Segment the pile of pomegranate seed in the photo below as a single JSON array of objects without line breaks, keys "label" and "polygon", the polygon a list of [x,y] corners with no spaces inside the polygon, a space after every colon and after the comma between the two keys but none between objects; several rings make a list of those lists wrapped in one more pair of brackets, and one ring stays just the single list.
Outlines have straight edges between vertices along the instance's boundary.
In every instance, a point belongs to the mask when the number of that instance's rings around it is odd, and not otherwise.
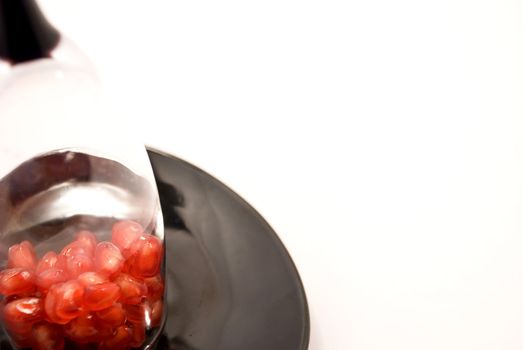
[{"label": "pile of pomegranate seed", "polygon": [[88,231],[79,231],[75,240],[64,247],[59,254],[49,251],[38,261],[32,243],[24,241],[9,248],[7,268],[0,272],[0,293],[4,296],[1,306],[2,321],[12,340],[18,347],[39,350],[62,350],[66,344],[90,344],[101,350],[121,350],[140,347],[144,343],[147,329],[159,326],[162,318],[164,284],[160,272],[163,256],[163,244],[157,237],[146,233],[138,223],[131,221],[120,221],[113,226],[111,241],[97,242],[95,235]]}]

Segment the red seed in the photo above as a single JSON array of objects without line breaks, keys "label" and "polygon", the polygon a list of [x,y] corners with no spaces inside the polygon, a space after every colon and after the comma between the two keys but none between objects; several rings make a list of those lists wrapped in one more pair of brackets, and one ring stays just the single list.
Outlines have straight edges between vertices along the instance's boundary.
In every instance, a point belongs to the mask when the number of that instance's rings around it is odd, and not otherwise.
[{"label": "red seed", "polygon": [[[2,323],[11,334],[27,334],[31,329],[32,325],[38,318],[33,321],[32,317],[25,317],[24,311],[29,308],[37,309],[37,306],[29,304],[30,305],[19,305],[19,300],[26,298],[8,297],[1,301],[1,319]],[[30,310],[28,315],[34,314],[38,314],[38,310]],[[26,297],[30,299],[35,297]]]},{"label": "red seed", "polygon": [[44,315],[43,302],[40,298],[29,297],[31,298],[23,298],[14,300],[5,305],[2,312],[2,321],[11,338],[18,347],[31,347],[31,342],[33,324],[43,319]]},{"label": "red seed", "polygon": [[38,263],[36,269],[36,274],[39,274],[44,271],[51,268],[55,267],[58,259],[56,252],[50,251],[44,255]]},{"label": "red seed", "polygon": [[133,221],[127,220],[129,221],[120,221],[113,225],[112,232],[112,242],[121,250],[124,257],[127,257],[127,251],[130,247],[133,242],[141,236],[144,232],[143,227],[138,223]]},{"label": "red seed", "polygon": [[120,249],[114,244],[110,242],[102,242],[97,245],[96,249],[94,261],[96,270],[101,273],[105,274],[109,276],[114,276],[122,270],[124,263],[124,258],[121,253]]},{"label": "red seed", "polygon": [[89,286],[85,287],[84,300],[84,306],[89,310],[96,311],[101,310],[107,308],[117,301],[120,296],[120,288],[117,284],[110,282],[103,283]]},{"label": "red seed", "polygon": [[80,274],[94,270],[94,264],[92,259],[87,255],[78,253],[78,254],[69,256],[65,258],[65,262],[66,270],[70,278],[77,278]]},{"label": "red seed", "polygon": [[68,264],[70,259],[74,256],[80,255],[89,256],[89,253],[85,246],[81,246],[83,245],[75,240],[74,242],[70,243],[64,247],[60,253],[57,258],[57,262],[55,267],[68,271]]},{"label": "red seed", "polygon": [[86,272],[81,274],[80,274],[77,279],[81,284],[85,287],[92,285],[100,284],[108,281],[107,277],[99,273],[95,272]]},{"label": "red seed", "polygon": [[45,316],[45,320],[51,323],[61,324],[62,325],[68,323],[72,318],[62,318],[57,315],[56,310],[56,306],[59,300],[56,293],[47,293],[44,304]]},{"label": "red seed", "polygon": [[31,331],[34,323],[28,322],[8,323],[8,322],[4,320],[4,324],[6,328],[11,336],[19,336],[21,337],[26,336],[30,336]]},{"label": "red seed", "polygon": [[115,331],[114,335],[100,343],[98,349],[101,350],[114,350],[116,349],[121,350],[128,349],[130,345],[132,339],[131,330],[129,327],[123,326],[119,326]]},{"label": "red seed", "polygon": [[151,316],[151,310],[147,302],[139,304],[133,305],[125,305],[125,309],[128,321],[133,323],[146,325],[149,321]]},{"label": "red seed", "polygon": [[62,257],[67,257],[75,255],[82,254],[89,256],[89,248],[85,245],[80,242],[76,241],[73,241],[67,245],[63,248],[59,255],[59,259]]},{"label": "red seed", "polygon": [[45,310],[48,317],[55,323],[64,324],[76,317],[78,317],[82,312],[84,288],[77,280],[72,280],[67,282],[53,285],[49,290],[45,302]]},{"label": "red seed", "polygon": [[85,314],[78,317],[73,320],[67,324],[63,327],[65,335],[70,339],[76,342],[80,343],[84,343],[94,342],[102,338],[100,330],[93,315],[89,314]]},{"label": "red seed", "polygon": [[153,327],[157,327],[161,325],[163,310],[164,305],[162,300],[158,300],[151,305],[151,317],[150,315],[151,321],[151,326]]},{"label": "red seed", "polygon": [[37,261],[36,256],[33,245],[28,241],[24,241],[19,244],[16,244],[10,247],[8,251],[8,259],[7,268],[24,268],[32,270],[36,268]]},{"label": "red seed", "polygon": [[46,270],[45,270],[37,276],[36,283],[38,288],[42,293],[46,293],[53,284],[64,282],[68,280],[68,276],[63,270],[55,268],[51,268]]},{"label": "red seed", "polygon": [[131,340],[129,344],[131,347],[135,347],[136,348],[141,347],[145,340],[145,333],[146,329],[144,325],[142,324],[132,324],[131,331]]},{"label": "red seed", "polygon": [[6,295],[6,296],[31,292],[35,291],[35,276],[33,272],[27,269],[23,268],[13,268],[9,269],[6,269],[0,272],[0,294]]},{"label": "red seed", "polygon": [[29,348],[31,347],[33,342],[32,335],[32,329],[28,327],[28,330],[22,333],[14,333],[10,330],[9,329],[9,334],[11,338],[12,342],[13,341],[17,348]]},{"label": "red seed", "polygon": [[159,299],[163,298],[164,290],[164,284],[161,276],[160,275],[156,275],[156,276],[143,279],[147,287],[148,293],[148,299],[151,301],[155,301]]},{"label": "red seed", "polygon": [[137,304],[141,303],[143,298],[147,295],[147,286],[141,281],[129,275],[121,273],[123,274],[118,275],[114,281],[120,287],[121,293],[120,301],[125,304]]},{"label": "red seed", "polygon": [[130,274],[136,277],[142,278],[145,277],[153,277],[159,273],[161,264],[163,257],[163,246],[160,239],[152,235],[144,234],[131,245],[130,252],[131,254],[126,263]]},{"label": "red seed", "polygon": [[60,327],[56,325],[50,324],[46,322],[41,323],[36,325],[35,326],[32,331],[33,342],[32,346],[33,350],[62,350],[64,347],[64,340],[62,332]]},{"label": "red seed", "polygon": [[14,300],[5,305],[3,312],[3,319],[7,326],[13,325],[14,327],[26,324],[30,324],[42,320],[44,316],[44,305],[42,299],[34,297],[28,297]]},{"label": "red seed", "polygon": [[126,315],[125,311],[120,303],[115,303],[115,304],[105,309],[96,312],[95,314],[97,319],[100,324],[106,327],[113,328],[122,325],[126,319]]},{"label": "red seed", "polygon": [[81,231],[77,234],[76,242],[78,242],[78,245],[83,248],[86,252],[88,256],[93,257],[97,243],[96,237],[95,236],[92,232],[85,230]]}]

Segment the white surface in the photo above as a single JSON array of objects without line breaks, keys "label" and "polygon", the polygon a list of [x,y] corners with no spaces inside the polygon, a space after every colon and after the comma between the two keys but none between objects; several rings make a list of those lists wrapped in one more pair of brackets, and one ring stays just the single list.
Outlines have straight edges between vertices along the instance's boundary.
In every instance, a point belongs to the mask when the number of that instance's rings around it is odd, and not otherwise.
[{"label": "white surface", "polygon": [[307,0],[223,1],[41,0],[51,19],[91,56],[116,107],[143,129],[145,142],[191,161],[224,181],[254,205],[276,229],[295,260],[305,283],[312,317],[311,350],[431,349],[518,350],[523,347],[523,113],[523,4],[518,0],[370,0],[362,1]]}]

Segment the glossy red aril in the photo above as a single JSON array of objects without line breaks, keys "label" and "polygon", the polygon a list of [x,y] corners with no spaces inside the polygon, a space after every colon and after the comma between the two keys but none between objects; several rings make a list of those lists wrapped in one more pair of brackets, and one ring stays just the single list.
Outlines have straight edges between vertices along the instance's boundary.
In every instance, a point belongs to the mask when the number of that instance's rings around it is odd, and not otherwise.
[{"label": "glossy red aril", "polygon": [[55,267],[57,263],[58,257],[58,256],[55,252],[51,251],[49,251],[41,258],[37,265],[36,269],[36,273],[39,274],[44,271],[51,268]]},{"label": "glossy red aril", "polygon": [[124,263],[124,258],[121,253],[120,249],[114,244],[110,242],[102,242],[97,245],[95,252],[95,256],[94,260],[95,266],[96,271],[109,276],[114,276],[122,270]]},{"label": "glossy red aril", "polygon": [[35,252],[32,244],[28,241],[24,241],[19,244],[16,244],[10,247],[8,251],[8,259],[7,268],[24,268],[32,270],[36,268],[37,261]]},{"label": "glossy red aril", "polygon": [[84,255],[89,257],[92,258],[92,255],[90,254],[89,247],[82,243],[77,241],[73,241],[64,247],[58,256],[58,262],[56,263],[64,265],[66,264],[67,258],[78,255]]},{"label": "glossy red aril", "polygon": [[128,254],[128,250],[133,242],[141,236],[144,232],[143,228],[139,223],[132,221],[128,220],[126,221],[120,221],[113,225],[112,232],[112,241],[122,252],[125,258]]},{"label": "glossy red aril", "polygon": [[125,304],[137,304],[141,303],[147,294],[147,286],[141,281],[129,275],[121,273],[123,274],[118,275],[114,281],[120,287],[121,293],[120,301]]},{"label": "glossy red aril", "polygon": [[151,306],[151,311],[150,316],[151,322],[151,326],[154,327],[160,326],[162,318],[163,308],[163,301],[161,300],[156,300]]},{"label": "glossy red aril", "polygon": [[34,273],[30,270],[23,268],[10,268],[12,269],[7,269],[0,272],[0,293],[6,296],[31,292],[35,290],[35,277]]},{"label": "glossy red aril", "polygon": [[142,346],[145,340],[145,333],[146,329],[144,325],[140,323],[141,324],[132,324],[131,329],[131,339],[129,345],[136,348]]},{"label": "glossy red aril", "polygon": [[11,339],[18,348],[27,348],[31,347],[33,343],[32,338],[32,329],[28,329],[26,332],[22,333],[13,332],[12,330],[8,328],[8,330],[10,334]]},{"label": "glossy red aril", "polygon": [[87,272],[80,274],[77,278],[78,282],[79,282],[85,287],[92,285],[100,284],[103,283],[108,282],[108,281],[107,277],[99,273],[95,272]]},{"label": "glossy red aril", "polygon": [[45,316],[45,320],[49,322],[58,324],[63,325],[69,322],[73,317],[65,318],[59,317],[56,311],[56,307],[59,300],[55,293],[50,293],[46,295],[44,304]]},{"label": "glossy red aril", "polygon": [[34,298],[23,298],[14,300],[5,305],[2,314],[2,320],[13,341],[15,342],[18,347],[30,347],[33,324],[43,319],[44,316],[43,303],[40,298]]},{"label": "glossy red aril", "polygon": [[42,320],[44,316],[44,307],[42,299],[34,297],[28,297],[26,298],[17,299],[5,304],[3,311],[3,319],[6,325],[10,325],[17,326],[26,324],[30,324]]},{"label": "glossy red aril", "polygon": [[76,280],[71,280],[64,283],[54,285],[50,288],[45,301],[45,311],[50,320],[56,323],[64,324],[78,316],[82,313],[82,308],[84,291],[84,287]]},{"label": "glossy red aril", "polygon": [[163,245],[159,238],[145,233],[132,243],[130,250],[130,255],[127,262],[128,271],[132,275],[139,278],[152,277],[159,273],[161,264],[163,257]]},{"label": "glossy red aril", "polygon": [[147,329],[161,325],[163,309],[164,282],[160,272],[163,259],[163,245],[160,239],[144,232],[140,225],[132,221],[124,221],[113,225],[112,242],[104,241],[98,243],[94,234],[89,231],[79,231],[74,241],[67,244],[59,254],[49,250],[38,262],[31,244],[26,241],[12,246],[8,253],[8,264],[12,267],[0,271],[0,293],[5,297],[0,304],[3,323],[13,342],[20,348],[31,348],[35,350],[63,350],[66,343],[78,349],[92,350],[94,346],[101,350],[123,350],[144,346]]},{"label": "glossy red aril", "polygon": [[20,338],[25,337],[30,337],[31,331],[32,331],[33,323],[31,322],[25,322],[9,323],[8,321],[4,320],[3,320],[5,328],[8,330],[11,335],[12,336],[16,336]]},{"label": "glossy red aril", "polygon": [[64,347],[64,339],[61,327],[45,322],[43,322],[36,325],[35,326],[32,331],[33,345],[33,350],[62,350]]},{"label": "glossy red aril", "polygon": [[147,287],[148,296],[149,300],[154,301],[159,300],[157,299],[163,298],[164,290],[164,284],[162,279],[160,275],[156,275],[156,276],[143,279]]},{"label": "glossy red aril", "polygon": [[65,271],[55,268],[51,268],[44,271],[37,275],[36,284],[40,292],[46,293],[52,285],[59,283],[64,282],[68,280],[68,276]]},{"label": "glossy red aril", "polygon": [[88,256],[93,257],[95,252],[95,249],[97,244],[97,240],[95,236],[92,232],[85,230],[81,231],[77,234],[77,236],[76,241],[78,245],[79,246],[83,248]]},{"label": "glossy red aril", "polygon": [[122,325],[126,319],[126,315],[125,311],[120,303],[115,303],[115,304],[105,309],[95,312],[95,314],[99,322],[104,326],[112,328]]},{"label": "glossy red aril", "polygon": [[110,282],[103,283],[87,286],[84,293],[84,305],[88,310],[97,311],[102,310],[109,307],[119,299],[120,295],[120,288],[117,284]]},{"label": "glossy red aril", "polygon": [[146,324],[146,320],[150,319],[151,311],[147,302],[139,304],[133,305],[126,305],[125,307],[127,319],[130,322],[138,324]]},{"label": "glossy red aril", "polygon": [[94,264],[92,258],[85,254],[74,254],[76,255],[67,256],[64,261],[66,270],[70,278],[76,278],[81,274],[85,272],[94,271]]},{"label": "glossy red aril", "polygon": [[70,339],[79,343],[86,343],[98,341],[106,336],[111,335],[108,330],[98,326],[95,319],[93,315],[89,314],[85,314],[78,317],[73,320],[64,326],[64,332],[66,336]]},{"label": "glossy red aril", "polygon": [[126,326],[121,326],[116,329],[114,334],[110,337],[99,344],[99,350],[114,350],[116,349],[121,350],[129,348],[132,337],[130,328]]}]

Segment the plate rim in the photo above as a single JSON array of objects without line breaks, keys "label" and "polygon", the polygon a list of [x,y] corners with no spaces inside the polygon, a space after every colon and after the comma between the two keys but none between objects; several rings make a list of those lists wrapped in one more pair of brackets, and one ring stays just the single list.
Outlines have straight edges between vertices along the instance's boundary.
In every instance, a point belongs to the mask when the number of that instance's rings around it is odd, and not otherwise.
[{"label": "plate rim", "polygon": [[301,350],[307,350],[310,343],[310,333],[311,329],[310,320],[310,315],[307,296],[301,276],[293,259],[288,250],[280,238],[277,233],[264,217],[246,200],[223,182],[208,172],[184,159],[169,152],[158,149],[149,145],[145,146],[147,152],[151,152],[155,154],[180,161],[185,165],[200,173],[208,176],[218,183],[219,185],[235,198],[244,204],[247,209],[267,228],[273,240],[278,247],[284,254],[288,260],[296,278],[300,295],[303,301],[304,321],[303,333],[301,341]]}]

